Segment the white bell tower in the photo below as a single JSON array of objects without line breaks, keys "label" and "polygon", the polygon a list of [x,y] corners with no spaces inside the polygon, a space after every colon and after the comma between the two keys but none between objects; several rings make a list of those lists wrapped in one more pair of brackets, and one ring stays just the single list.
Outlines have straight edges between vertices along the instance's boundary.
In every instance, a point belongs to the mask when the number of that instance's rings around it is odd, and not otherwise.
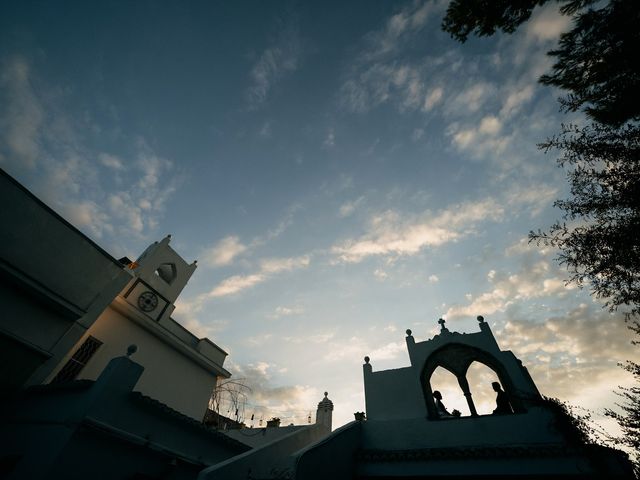
[{"label": "white bell tower", "polygon": [[125,290],[123,296],[130,304],[146,315],[157,321],[169,317],[175,308],[174,303],[184,288],[197,267],[197,261],[189,264],[169,246],[171,235],[167,235],[164,239],[149,246],[136,261],[131,263],[129,267],[134,277]]}]

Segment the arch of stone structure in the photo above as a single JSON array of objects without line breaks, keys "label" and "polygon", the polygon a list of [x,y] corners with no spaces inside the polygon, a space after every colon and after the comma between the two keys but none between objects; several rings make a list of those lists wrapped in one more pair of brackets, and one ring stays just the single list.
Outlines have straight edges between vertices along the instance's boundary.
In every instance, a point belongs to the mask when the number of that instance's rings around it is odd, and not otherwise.
[{"label": "arch of stone structure", "polygon": [[472,416],[477,416],[477,413],[466,376],[469,366],[474,362],[478,362],[486,366],[495,372],[504,390],[510,397],[515,412],[521,413],[526,411],[519,398],[515,394],[515,387],[503,364],[492,354],[476,347],[459,343],[450,343],[431,353],[426,360],[422,369],[420,376],[424,397],[429,419],[438,419],[430,381],[432,375],[436,368],[441,367],[449,371],[456,377],[466,399]]}]

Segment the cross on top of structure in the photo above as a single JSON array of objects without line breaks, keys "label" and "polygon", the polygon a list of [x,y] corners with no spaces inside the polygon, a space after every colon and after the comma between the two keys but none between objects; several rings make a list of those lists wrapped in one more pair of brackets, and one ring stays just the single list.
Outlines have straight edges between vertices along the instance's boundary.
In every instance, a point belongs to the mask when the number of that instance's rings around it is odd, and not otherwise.
[{"label": "cross on top of structure", "polygon": [[441,317],[438,321],[441,327],[441,333],[448,333],[449,331],[445,326],[446,321],[442,318]]}]

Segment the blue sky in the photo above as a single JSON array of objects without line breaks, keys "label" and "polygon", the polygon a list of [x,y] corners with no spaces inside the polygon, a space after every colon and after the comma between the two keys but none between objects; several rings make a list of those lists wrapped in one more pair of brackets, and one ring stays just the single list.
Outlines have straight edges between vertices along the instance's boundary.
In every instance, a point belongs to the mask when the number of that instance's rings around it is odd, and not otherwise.
[{"label": "blue sky", "polygon": [[[444,316],[451,331],[476,331],[476,315],[485,315],[503,349],[511,348],[529,368],[542,393],[599,411],[615,402],[614,386],[632,381],[616,364],[634,356],[620,314],[610,315],[585,292],[564,285],[565,272],[554,262],[555,252],[527,244],[527,232],[548,226],[560,216],[551,203],[567,193],[564,172],[555,166],[555,156],[538,151],[535,145],[559,130],[560,123],[584,119],[558,113],[558,92],[535,82],[551,63],[545,54],[570,22],[550,8],[539,9],[517,33],[457,44],[438,28],[447,4],[442,2],[9,2],[0,5],[0,166],[116,257],[136,257],[150,243],[172,233],[172,246],[188,261],[198,259],[199,267],[181,298],[173,317],[200,335],[206,335],[229,351],[229,368],[253,387],[246,412],[302,422],[327,390],[335,404],[334,423],[340,425],[364,408],[361,371],[362,357],[369,355],[375,370],[408,365],[403,330],[411,327],[418,342],[437,333],[437,318]],[[493,400],[488,377],[479,371],[474,396],[489,409]],[[441,386],[447,406],[465,406],[460,394],[443,378]]]}]

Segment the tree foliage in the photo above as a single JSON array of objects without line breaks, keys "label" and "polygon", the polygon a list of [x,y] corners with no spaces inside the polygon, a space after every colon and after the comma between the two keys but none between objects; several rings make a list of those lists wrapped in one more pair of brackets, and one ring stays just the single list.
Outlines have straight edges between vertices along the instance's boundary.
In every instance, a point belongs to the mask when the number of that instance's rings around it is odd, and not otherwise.
[{"label": "tree foliage", "polygon": [[564,126],[560,134],[553,137],[540,145],[544,150],[557,149],[562,153],[558,164],[567,168],[571,198],[556,201],[555,205],[564,211],[564,221],[555,223],[547,232],[530,232],[530,238],[539,243],[556,247],[560,250],[559,259],[570,271],[570,280],[581,286],[587,283],[595,296],[604,300],[606,305],[612,310],[628,305],[631,315],[640,312],[640,127],[631,124],[619,129],[596,124],[588,127]]},{"label": "tree foliage", "polygon": [[[560,36],[559,48],[548,52],[556,60],[550,72],[540,78],[541,83],[559,87],[569,93],[559,101],[565,111],[576,111],[581,109],[596,122],[614,126],[619,126],[630,120],[640,120],[640,63],[636,59],[640,46],[640,7],[637,0],[611,0],[604,2],[593,0],[559,0],[561,13],[572,16],[572,28]],[[441,27],[462,43],[471,35],[486,36],[492,35],[498,30],[511,34],[524,22],[529,19],[535,7],[546,3],[550,0],[452,0]]]},{"label": "tree foliage", "polygon": [[442,26],[443,30],[450,33],[452,37],[461,42],[465,42],[470,34],[481,36],[491,36],[498,30],[508,33],[512,33],[524,22],[529,19],[534,8],[547,2],[548,0],[452,0],[449,5]]},{"label": "tree foliage", "polygon": [[[606,415],[616,420],[621,428],[623,436],[613,439],[618,445],[626,447],[637,453],[634,462],[635,477],[640,478],[640,364],[628,360],[622,367],[629,372],[635,377],[636,383],[634,386],[628,388],[620,387],[618,393],[622,398],[624,403],[617,405],[622,410],[622,414],[609,409],[606,410]],[[640,323],[635,321],[630,324],[630,329],[640,336]],[[640,342],[634,341],[637,346]]]},{"label": "tree foliage", "polygon": [[[640,0],[557,0],[562,14],[572,16],[571,29],[560,35],[558,47],[548,53],[556,59],[551,71],[540,78],[541,83],[562,88],[568,94],[559,101],[564,111],[584,111],[595,123],[588,127],[563,126],[560,133],[539,146],[544,150],[557,149],[561,152],[559,165],[567,168],[571,197],[554,203],[565,212],[562,222],[557,222],[546,232],[530,232],[530,240],[559,248],[559,261],[566,265],[570,274],[569,280],[581,286],[588,284],[594,296],[602,298],[611,311],[626,306],[628,327],[640,335],[640,243],[640,104],[640,64],[636,57],[640,49]],[[533,9],[551,0],[451,0],[441,27],[459,41],[465,42],[470,34],[487,37],[499,30],[511,34],[532,15]],[[635,472],[640,479],[640,364],[628,362],[622,366],[636,377],[636,385],[630,388],[620,388],[618,392],[624,400],[620,413],[609,410],[607,414],[618,421],[623,433],[615,442],[636,451]]]}]

